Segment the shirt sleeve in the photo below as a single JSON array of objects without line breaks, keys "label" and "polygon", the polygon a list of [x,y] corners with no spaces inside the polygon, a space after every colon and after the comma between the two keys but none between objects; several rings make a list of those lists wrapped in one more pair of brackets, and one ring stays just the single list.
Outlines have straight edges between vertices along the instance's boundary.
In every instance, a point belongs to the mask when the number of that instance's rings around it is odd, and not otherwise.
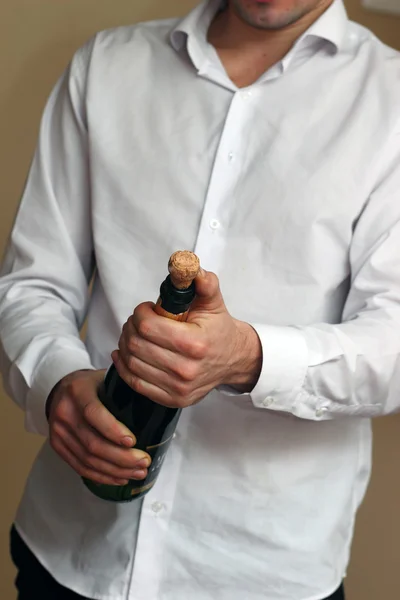
[{"label": "shirt sleeve", "polygon": [[42,119],[37,147],[6,251],[0,275],[0,359],[5,389],[21,408],[26,411],[26,428],[31,432],[48,435],[48,428],[45,412],[45,403],[50,391],[61,378],[75,370],[93,368],[84,344],[80,338],[80,330],[86,315],[89,285],[94,266],[90,216],[90,192],[85,105],[85,66],[90,48],[88,44],[78,52],[51,94]]},{"label": "shirt sleeve", "polygon": [[369,198],[355,225],[349,254],[350,274],[349,292],[340,324],[321,323],[303,327],[279,327],[253,323],[261,341],[263,350],[263,366],[259,381],[250,395],[255,407],[289,413],[304,419],[323,420],[352,416],[369,418],[400,411],[400,134],[395,132],[390,143],[391,151],[384,154],[385,171]]}]

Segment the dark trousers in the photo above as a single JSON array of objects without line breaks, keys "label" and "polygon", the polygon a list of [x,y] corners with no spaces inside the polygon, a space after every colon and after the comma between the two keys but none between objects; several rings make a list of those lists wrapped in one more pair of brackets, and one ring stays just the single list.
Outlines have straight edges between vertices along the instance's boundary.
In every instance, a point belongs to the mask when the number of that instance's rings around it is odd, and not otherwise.
[{"label": "dark trousers", "polygon": [[[57,583],[54,579],[41,565],[23,541],[14,527],[12,527],[10,537],[10,543],[11,557],[18,571],[15,583],[18,593],[18,600],[88,600]],[[345,600],[343,587],[342,587],[328,598],[320,600]]]}]

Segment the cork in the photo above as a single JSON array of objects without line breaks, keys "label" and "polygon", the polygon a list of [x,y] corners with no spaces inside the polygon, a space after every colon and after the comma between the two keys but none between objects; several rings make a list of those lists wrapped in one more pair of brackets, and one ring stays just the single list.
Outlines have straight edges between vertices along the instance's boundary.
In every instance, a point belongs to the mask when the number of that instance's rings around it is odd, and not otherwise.
[{"label": "cork", "polygon": [[198,257],[193,252],[187,251],[176,251],[171,257],[169,261],[168,268],[173,285],[178,289],[185,289],[189,287],[199,272],[200,268],[200,262]]}]

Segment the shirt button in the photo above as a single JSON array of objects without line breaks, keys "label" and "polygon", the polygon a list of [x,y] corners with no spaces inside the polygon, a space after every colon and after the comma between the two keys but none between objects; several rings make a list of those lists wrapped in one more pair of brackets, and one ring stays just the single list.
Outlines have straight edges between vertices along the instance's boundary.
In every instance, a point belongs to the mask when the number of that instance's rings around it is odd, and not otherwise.
[{"label": "shirt button", "polygon": [[234,156],[233,152],[231,152],[228,154],[228,158],[229,162],[232,162],[234,158]]},{"label": "shirt button", "polygon": [[158,513],[162,511],[165,507],[166,506],[162,503],[158,501],[155,501],[151,506],[152,511],[157,514]]},{"label": "shirt button", "polygon": [[327,410],[327,408],[323,407],[319,408],[318,408],[315,413],[317,417],[317,418],[321,418]]},{"label": "shirt button", "polygon": [[215,230],[219,228],[220,226],[220,222],[216,219],[212,219],[209,224],[211,229]]},{"label": "shirt button", "polygon": [[175,438],[176,440],[177,435],[175,432],[172,436],[173,441]]},{"label": "shirt button", "polygon": [[270,396],[268,396],[262,401],[262,405],[267,408],[271,406],[273,404],[274,400],[274,398]]},{"label": "shirt button", "polygon": [[243,92],[242,96],[244,100],[247,100],[251,98],[252,96],[252,92],[250,91],[246,92]]}]

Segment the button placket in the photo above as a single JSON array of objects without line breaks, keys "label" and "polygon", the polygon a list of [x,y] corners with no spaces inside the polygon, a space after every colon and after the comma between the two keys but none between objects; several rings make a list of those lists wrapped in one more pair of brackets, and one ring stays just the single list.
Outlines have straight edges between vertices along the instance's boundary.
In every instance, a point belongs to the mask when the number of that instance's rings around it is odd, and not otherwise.
[{"label": "button placket", "polygon": [[[168,466],[164,466],[159,475],[156,486],[144,497],[135,557],[135,567],[130,585],[128,594],[130,599],[136,598],[135,590],[142,589],[146,591],[145,598],[157,598],[159,578],[158,574],[162,569],[166,547],[167,522],[170,517],[170,508],[173,504],[177,489],[180,473],[180,466],[183,459],[183,455],[179,448],[179,444],[172,444],[167,454],[166,459]],[[176,433],[177,442],[186,436],[187,428],[190,421],[190,414],[183,411],[180,418],[179,427]],[[154,579],[149,579],[148,574],[149,557],[151,557],[152,567],[156,575]]]},{"label": "button placket", "polygon": [[205,267],[218,273],[219,269],[219,261],[222,256],[225,245],[223,222],[218,217],[225,212],[219,210],[221,205],[225,206],[230,198],[235,187],[236,181],[240,176],[240,169],[236,168],[240,156],[236,148],[240,146],[243,129],[247,121],[249,107],[242,101],[241,92],[237,91],[232,99],[221,136],[212,171],[196,245],[194,251],[199,254]]}]

